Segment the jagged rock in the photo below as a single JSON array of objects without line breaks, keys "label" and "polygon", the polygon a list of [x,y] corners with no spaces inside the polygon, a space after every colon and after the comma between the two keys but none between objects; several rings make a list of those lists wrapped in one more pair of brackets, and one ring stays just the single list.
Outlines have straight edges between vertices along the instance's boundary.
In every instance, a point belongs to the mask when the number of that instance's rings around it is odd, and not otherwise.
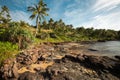
[{"label": "jagged rock", "polygon": [[37,53],[33,52],[24,52],[20,53],[17,57],[17,62],[24,64],[29,65],[36,62],[38,59],[38,53],[36,52]]},{"label": "jagged rock", "polygon": [[[64,46],[61,46],[65,43],[58,43],[59,46],[55,45],[53,49],[53,45],[49,44],[42,44],[42,46],[39,46],[39,48],[34,47],[29,50],[26,50],[17,55],[16,59],[9,59],[4,61],[3,65],[0,69],[0,80],[120,80],[120,69],[119,56],[115,56],[116,59],[113,59],[106,56],[98,56],[92,55],[82,54],[82,52],[77,52],[78,49],[79,51],[79,47],[78,45],[72,46],[67,45],[67,48],[66,46],[67,42]],[[42,63],[50,61],[51,57],[50,59],[51,56],[55,57],[51,60],[55,62],[49,65],[51,66],[44,68],[36,67],[36,63],[37,65],[41,65]],[[64,54],[65,56],[61,59],[56,57],[56,53],[58,55]],[[77,55],[70,54],[71,51]],[[24,71],[20,73],[19,70],[21,69]],[[51,54],[51,51],[55,52],[53,53],[55,54]],[[47,65],[43,65],[42,67],[46,66]],[[76,50],[73,50],[73,48],[76,49]],[[28,71],[30,72],[25,72]],[[19,71],[19,76],[18,74]],[[70,48],[71,46],[72,48]],[[82,47],[81,49],[83,49]],[[33,65],[34,63],[34,67]],[[72,50],[69,50],[70,49]],[[81,54],[78,54],[79,53]],[[35,71],[32,71],[33,70]]]},{"label": "jagged rock", "polygon": [[12,68],[13,76],[13,77],[18,78],[18,68],[16,63],[15,63]]},{"label": "jagged rock", "polygon": [[[79,63],[79,62],[75,56],[69,55],[67,55],[63,58],[62,59],[60,63],[57,63],[52,66],[47,68],[47,72],[49,75],[51,79],[52,80],[88,80],[86,79],[91,80],[94,78],[96,78],[96,80],[98,80],[98,76],[97,75],[93,76],[93,75],[98,73],[92,72],[92,70],[88,70],[88,72],[86,68],[81,69],[83,68],[82,67]],[[88,74],[90,75],[85,75]]]},{"label": "jagged rock", "polygon": [[93,49],[89,49],[88,50],[93,51],[97,51],[99,50]]},{"label": "jagged rock", "polygon": [[43,76],[40,75],[36,73],[24,72],[26,73],[21,74],[18,79],[19,80],[44,80]]},{"label": "jagged rock", "polygon": [[85,60],[85,56],[82,54],[81,54],[76,57],[78,61],[82,61],[81,62]]},{"label": "jagged rock", "polygon": [[13,79],[13,80],[17,79],[19,75],[18,76],[18,71],[17,64],[15,59],[8,59],[3,62],[3,66],[1,67],[0,72],[1,74],[0,75],[2,79],[6,80]]},{"label": "jagged rock", "polygon": [[75,61],[77,61],[76,57],[75,57],[71,55],[64,55],[66,56],[61,59],[65,62],[68,60],[66,59],[73,61],[77,62]]},{"label": "jagged rock", "polygon": [[110,58],[106,56],[96,56],[90,55],[92,56],[88,56],[85,58],[85,62],[91,66],[91,67],[96,68],[100,68],[98,69],[102,68],[100,69],[106,69],[111,68],[117,63],[116,60]]},{"label": "jagged rock", "polygon": [[118,55],[116,55],[115,58],[119,60],[120,60],[120,56]]}]

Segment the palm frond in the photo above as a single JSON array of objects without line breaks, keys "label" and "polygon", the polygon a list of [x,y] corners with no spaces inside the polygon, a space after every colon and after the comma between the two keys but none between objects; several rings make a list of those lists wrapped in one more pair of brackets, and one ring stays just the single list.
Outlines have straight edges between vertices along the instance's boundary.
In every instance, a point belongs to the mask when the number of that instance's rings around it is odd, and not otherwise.
[{"label": "palm frond", "polygon": [[30,16],[30,19],[34,19],[36,16],[37,15],[33,14]]},{"label": "palm frond", "polygon": [[43,15],[47,16],[49,15],[45,12],[47,11],[42,10],[41,12]]},{"label": "palm frond", "polygon": [[42,8],[42,11],[49,11],[49,8]]},{"label": "palm frond", "polygon": [[29,6],[27,11],[35,11],[36,10],[35,7]]},{"label": "palm frond", "polygon": [[44,21],[45,19],[44,15],[41,15],[41,17]]},{"label": "palm frond", "polygon": [[9,13],[9,10],[7,6],[2,6],[1,9],[2,9],[1,13],[4,14],[4,12]]},{"label": "palm frond", "polygon": [[35,7],[38,14],[40,12],[40,8],[39,5],[35,5]]}]

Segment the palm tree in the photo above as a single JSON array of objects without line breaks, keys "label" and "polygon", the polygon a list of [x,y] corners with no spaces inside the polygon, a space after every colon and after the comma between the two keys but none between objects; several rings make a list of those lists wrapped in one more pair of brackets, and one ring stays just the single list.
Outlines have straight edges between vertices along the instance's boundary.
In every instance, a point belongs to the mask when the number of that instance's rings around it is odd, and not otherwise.
[{"label": "palm tree", "polygon": [[9,13],[9,10],[7,6],[3,6],[1,7],[0,18],[0,22],[5,24],[7,27],[7,23],[9,23],[11,19],[11,17]]},{"label": "palm tree", "polygon": [[48,24],[49,25],[49,29],[53,28],[54,21],[51,17]]},{"label": "palm tree", "polygon": [[0,12],[5,12],[9,13],[9,10],[7,6],[2,6],[1,9],[2,7],[2,11]]},{"label": "palm tree", "polygon": [[28,9],[28,11],[32,12],[32,15],[30,17],[31,19],[35,19],[36,17],[36,26],[37,30],[36,28],[36,34],[35,35],[40,31],[40,27],[39,29],[41,22],[42,24],[42,20],[46,18],[44,17],[49,15],[46,13],[49,9],[48,7],[47,9],[47,4],[44,3],[43,0],[40,0],[38,4],[33,6],[29,6]]},{"label": "palm tree", "polygon": [[46,21],[43,21],[42,26],[43,29],[49,29],[47,27],[48,25]]}]

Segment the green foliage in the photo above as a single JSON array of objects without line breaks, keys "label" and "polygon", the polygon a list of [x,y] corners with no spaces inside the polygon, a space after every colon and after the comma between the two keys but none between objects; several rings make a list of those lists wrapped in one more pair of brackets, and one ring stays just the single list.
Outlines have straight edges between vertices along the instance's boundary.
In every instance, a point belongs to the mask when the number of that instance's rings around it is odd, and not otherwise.
[{"label": "green foliage", "polygon": [[32,33],[28,30],[23,28],[24,27],[21,27],[19,23],[15,22],[11,22],[9,25],[9,27],[4,29],[5,28],[0,29],[1,30],[0,39],[2,41],[8,41],[14,43],[18,43],[19,45],[20,50],[22,48],[26,48],[29,42],[30,44],[32,42],[34,37],[33,37]]},{"label": "green foliage", "polygon": [[7,24],[11,21],[11,17],[9,13],[9,10],[7,6],[3,6],[1,7],[0,16],[0,24],[1,22],[4,26],[5,27],[9,26]]},{"label": "green foliage", "polygon": [[49,37],[49,34],[45,32],[40,32],[42,33],[37,34],[36,37],[43,40]]},{"label": "green foliage", "polygon": [[118,31],[117,34],[117,39],[120,40],[120,31]]},{"label": "green foliage", "polygon": [[[3,13],[7,13],[6,18],[7,16],[6,21],[8,18],[8,20],[10,19],[9,10],[6,6],[3,6],[0,13],[0,21],[1,19],[3,23],[6,23],[6,24],[0,24],[0,40],[3,41],[8,41],[16,44],[17,43],[19,44],[19,48],[24,48],[30,43],[34,40],[35,40],[35,42],[53,42],[58,41],[56,42],[63,41],[74,41],[97,40],[120,40],[120,31],[109,30],[101,29],[86,28],[82,27],[73,28],[73,26],[71,25],[66,25],[63,21],[62,19],[55,21],[51,18],[47,21],[43,21],[45,16],[48,16],[47,11],[49,10],[43,0],[40,0],[39,3],[33,6],[29,6],[28,9],[28,11],[32,12],[32,15],[30,17],[31,19],[35,19],[36,17],[36,27],[37,29],[35,34],[35,31],[36,30],[29,29],[28,26],[30,26],[29,24],[23,21],[17,22],[11,22],[7,23],[5,22],[3,18],[4,18]],[[37,37],[34,39],[33,34]],[[7,27],[3,27],[6,26],[7,25]]]},{"label": "green foliage", "polygon": [[49,9],[48,7],[47,9],[47,4],[45,4],[43,0],[40,0],[39,3],[33,6],[29,6],[28,9],[28,11],[32,12],[32,15],[30,17],[31,19],[35,19],[36,17],[36,28],[37,26],[36,32],[36,36],[37,34],[40,30],[41,28],[40,27],[40,23],[42,23],[42,20],[46,18],[43,17],[48,16],[47,12]]},{"label": "green foliage", "polygon": [[[48,29],[46,30],[52,29],[53,31],[54,34],[52,34],[53,35],[55,34],[56,37],[57,35],[56,39],[58,39],[58,36],[60,40],[61,39],[63,41],[82,41],[97,40],[95,41],[100,40],[116,40],[120,39],[120,33],[119,31],[109,30],[101,29],[87,28],[81,27],[73,28],[73,26],[71,25],[66,25],[62,20],[61,18],[59,21],[54,21],[51,17],[47,24],[46,20],[42,25],[41,25],[43,29]],[[50,35],[51,37],[51,33]]]},{"label": "green foliage", "polygon": [[18,54],[18,46],[14,44],[14,46],[12,43],[8,42],[0,42],[0,66],[2,63],[2,61],[8,58],[15,57],[16,54]]}]

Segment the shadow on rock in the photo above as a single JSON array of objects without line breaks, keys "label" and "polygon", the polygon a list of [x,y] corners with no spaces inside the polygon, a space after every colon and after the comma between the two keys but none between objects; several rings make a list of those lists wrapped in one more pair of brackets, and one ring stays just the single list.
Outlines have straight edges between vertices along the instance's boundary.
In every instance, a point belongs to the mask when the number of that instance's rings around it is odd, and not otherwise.
[{"label": "shadow on rock", "polygon": [[[100,56],[86,55],[79,55],[76,57],[70,56],[72,55],[68,55],[64,57],[63,60],[64,62],[66,58],[67,59],[68,59],[72,61],[80,63],[80,65],[84,66],[85,67],[96,71],[97,73],[101,78],[102,79],[108,80],[110,79],[106,79],[109,78],[113,78],[115,80],[119,80],[116,78],[119,78],[120,80],[120,74],[119,76],[120,72],[120,67],[119,69],[120,65],[119,61],[116,60],[108,57],[106,56]],[[104,78],[106,75],[107,77],[107,78]]]}]

